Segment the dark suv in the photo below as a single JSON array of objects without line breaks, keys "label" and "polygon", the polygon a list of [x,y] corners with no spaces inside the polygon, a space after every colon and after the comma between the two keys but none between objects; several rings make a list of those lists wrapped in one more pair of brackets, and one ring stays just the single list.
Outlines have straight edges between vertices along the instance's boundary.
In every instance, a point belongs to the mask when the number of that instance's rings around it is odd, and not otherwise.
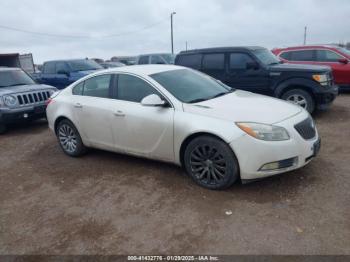
[{"label": "dark suv", "polygon": [[193,50],[180,52],[175,59],[175,64],[192,68],[203,72],[217,79],[231,87],[280,98],[297,104],[307,109],[310,113],[317,109],[327,109],[336,97],[338,93],[338,87],[334,85],[332,73],[329,67],[322,66],[298,65],[286,64],[282,62],[266,48],[258,47],[225,47],[221,48],[214,48]]}]

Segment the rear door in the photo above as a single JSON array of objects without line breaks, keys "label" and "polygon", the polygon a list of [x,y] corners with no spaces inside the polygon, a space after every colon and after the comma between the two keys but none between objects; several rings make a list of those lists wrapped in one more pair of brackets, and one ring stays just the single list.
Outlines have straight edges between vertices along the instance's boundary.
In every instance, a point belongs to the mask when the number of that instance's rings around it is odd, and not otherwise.
[{"label": "rear door", "polygon": [[55,73],[55,62],[45,62],[43,66],[43,72],[41,73],[41,77],[39,80],[41,83],[55,86],[56,88]]},{"label": "rear door", "polygon": [[241,52],[233,52],[228,54],[228,72],[227,77],[225,81],[226,84],[234,88],[240,89],[256,93],[270,95],[269,82],[269,75],[266,69],[259,65],[257,68],[249,68],[248,64],[258,63],[249,53]]},{"label": "rear door", "polygon": [[113,75],[107,74],[93,77],[88,79],[73,88],[73,94],[75,95],[73,104],[75,116],[78,123],[78,128],[80,132],[82,132],[89,142],[93,145],[100,148],[113,150],[115,144],[112,127],[112,122],[114,119],[114,101],[112,98],[111,84],[113,81]]},{"label": "rear door", "polygon": [[201,71],[213,77],[214,78],[224,82],[226,81],[226,74],[225,63],[226,59],[225,57],[225,53],[205,53],[207,54],[203,54]]}]

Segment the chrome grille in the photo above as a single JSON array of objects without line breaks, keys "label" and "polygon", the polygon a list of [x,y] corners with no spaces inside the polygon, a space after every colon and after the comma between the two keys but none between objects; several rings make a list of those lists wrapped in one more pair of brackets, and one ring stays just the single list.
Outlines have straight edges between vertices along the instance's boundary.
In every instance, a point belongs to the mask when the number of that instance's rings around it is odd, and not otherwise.
[{"label": "chrome grille", "polygon": [[41,104],[45,102],[51,95],[49,91],[35,91],[37,92],[25,93],[21,94],[17,94],[16,98],[17,96],[18,103],[20,106],[37,104]]},{"label": "chrome grille", "polygon": [[302,137],[307,140],[310,139],[314,138],[316,135],[316,130],[313,121],[311,117],[310,117],[299,123],[294,126],[295,128]]}]

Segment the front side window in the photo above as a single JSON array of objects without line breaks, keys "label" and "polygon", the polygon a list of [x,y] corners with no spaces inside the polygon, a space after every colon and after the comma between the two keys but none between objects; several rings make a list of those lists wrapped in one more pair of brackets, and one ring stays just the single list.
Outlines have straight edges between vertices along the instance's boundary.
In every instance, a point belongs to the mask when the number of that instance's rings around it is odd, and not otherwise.
[{"label": "front side window", "polygon": [[[99,75],[101,76],[96,76],[88,79],[84,81],[83,95],[86,96],[96,97],[105,98],[109,98],[110,96],[110,89],[111,75]],[[79,92],[79,89],[77,89],[77,92]],[[76,87],[74,89],[78,87],[76,85]]]},{"label": "front side window", "polygon": [[326,50],[317,50],[316,55],[317,61],[322,62],[338,62],[339,59],[341,59],[345,58],[332,51]]},{"label": "front side window", "polygon": [[200,69],[201,67],[201,63],[202,55],[200,54],[195,54],[191,55],[181,55],[178,60],[178,64],[183,66],[188,67],[195,69]]},{"label": "front side window", "polygon": [[312,50],[301,50],[299,51],[291,51],[290,56],[290,61],[314,61],[314,51]]},{"label": "front side window", "polygon": [[85,59],[82,59],[78,60],[72,60],[67,62],[73,72],[83,71],[94,70],[103,69],[103,67],[99,65],[99,64],[92,60]]},{"label": "front side window", "polygon": [[166,62],[158,55],[152,55],[151,58],[151,64],[166,64]]},{"label": "front side window", "polygon": [[203,57],[203,69],[210,70],[223,70],[225,66],[225,55],[223,54],[205,54]]},{"label": "front side window", "polygon": [[175,97],[182,102],[189,103],[193,103],[208,100],[229,93],[230,91],[225,85],[220,83],[212,78],[204,74],[187,69],[178,69],[154,74],[150,76],[161,85],[169,92]]},{"label": "front side window", "polygon": [[11,70],[7,71],[0,71],[0,88],[5,87],[23,85],[30,85],[35,84],[35,83],[30,76],[27,75],[24,71],[18,70]]},{"label": "front side window", "polygon": [[260,62],[266,65],[280,64],[280,60],[269,50],[265,48],[260,48],[258,49],[252,50],[252,52]]},{"label": "front side window", "polygon": [[119,100],[121,100],[140,103],[142,99],[149,95],[154,94],[160,95],[159,94],[153,87],[143,80],[137,77],[129,75],[123,74],[119,74],[118,76],[117,87],[117,96]]},{"label": "front side window", "polygon": [[44,73],[47,74],[55,74],[55,64],[57,63],[53,62],[46,62],[44,65]]},{"label": "front side window", "polygon": [[245,70],[247,67],[247,63],[252,62],[254,62],[252,58],[247,54],[243,53],[233,53],[231,54],[230,55],[230,59],[229,68],[232,70]]},{"label": "front side window", "polygon": [[64,72],[69,72],[68,68],[65,62],[57,62],[56,65],[56,74]]},{"label": "front side window", "polygon": [[139,59],[138,65],[139,64],[148,64],[149,62],[149,57],[147,56],[141,56]]}]

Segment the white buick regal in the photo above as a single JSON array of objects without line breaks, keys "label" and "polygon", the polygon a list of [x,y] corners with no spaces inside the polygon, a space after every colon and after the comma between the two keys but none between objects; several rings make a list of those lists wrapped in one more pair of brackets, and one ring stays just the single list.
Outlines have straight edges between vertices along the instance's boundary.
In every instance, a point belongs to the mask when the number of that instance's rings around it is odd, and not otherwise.
[{"label": "white buick regal", "polygon": [[312,117],[301,107],[276,99],[243,91],[234,90],[204,74],[187,68],[167,65],[148,65],[125,67],[101,71],[81,79],[60,92],[53,95],[48,102],[47,113],[50,128],[55,132],[61,147],[66,154],[74,157],[82,155],[90,147],[171,162],[183,166],[192,179],[201,186],[212,189],[221,189],[229,187],[239,178],[244,182],[263,178],[299,168],[307,164],[317,153],[320,147],[320,141]]}]

